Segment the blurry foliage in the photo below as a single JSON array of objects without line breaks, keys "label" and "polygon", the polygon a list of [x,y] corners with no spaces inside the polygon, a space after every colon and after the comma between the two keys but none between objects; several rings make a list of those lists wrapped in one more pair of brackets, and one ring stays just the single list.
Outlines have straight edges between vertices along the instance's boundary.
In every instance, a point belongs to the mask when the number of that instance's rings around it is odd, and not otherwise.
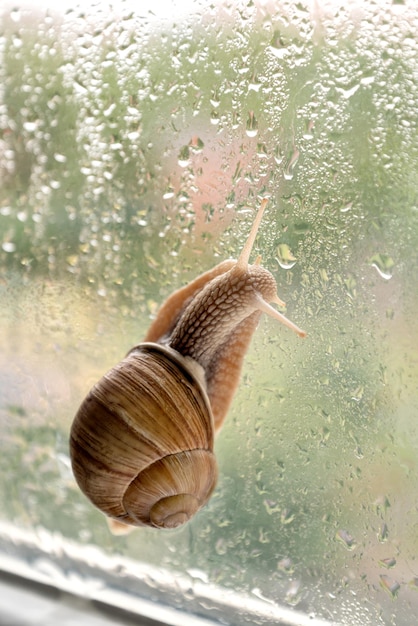
[{"label": "blurry foliage", "polygon": [[[220,485],[207,509],[187,528],[162,537],[144,529],[108,548],[176,569],[192,566],[208,571],[210,579],[236,588],[252,589],[255,577],[264,594],[283,601],[289,581],[303,579],[302,595],[288,601],[316,611],[316,584],[343,595],[347,587],[366,598],[364,580],[376,590],[380,559],[396,551],[402,532],[391,502],[399,495],[399,510],[412,514],[416,501],[416,433],[410,422],[416,403],[416,325],[416,272],[418,264],[417,127],[416,38],[410,34],[418,19],[416,10],[394,13],[370,2],[360,20],[342,11],[313,18],[301,3],[283,2],[283,12],[207,8],[208,14],[150,24],[131,13],[90,15],[71,10],[64,16],[2,16],[0,200],[0,272],[3,296],[11,302],[6,329],[19,325],[26,349],[41,324],[17,303],[25,291],[10,292],[12,275],[25,284],[60,281],[81,293],[73,307],[61,293],[50,297],[72,312],[62,328],[40,328],[50,343],[34,351],[58,360],[71,374],[77,397],[68,403],[75,410],[85,368],[101,369],[101,353],[118,354],[121,337],[138,341],[137,329],[127,318],[142,326],[165,294],[220,259],[237,253],[248,230],[247,206],[257,205],[257,194],[270,194],[271,202],[256,245],[267,268],[277,271],[280,292],[309,336],[304,344],[265,321],[248,357],[242,387],[216,447],[221,468]],[[67,536],[104,545],[111,543],[101,516],[86,503],[54,457],[67,454],[66,434],[69,418],[62,409],[43,424],[29,426],[28,407],[10,404],[0,414],[7,426],[2,445],[2,465],[12,454],[14,481],[2,488],[2,500],[12,502],[8,514],[19,522],[58,527]],[[89,332],[81,295],[99,321]],[[283,271],[277,249],[291,251],[292,266]],[[388,281],[374,267],[385,260],[394,278]],[[34,475],[30,482],[18,469],[30,465]],[[48,501],[62,509],[60,519],[53,517]],[[346,579],[346,567],[357,569],[353,580]],[[388,547],[386,529],[395,537]],[[398,578],[409,581],[404,567]]]}]

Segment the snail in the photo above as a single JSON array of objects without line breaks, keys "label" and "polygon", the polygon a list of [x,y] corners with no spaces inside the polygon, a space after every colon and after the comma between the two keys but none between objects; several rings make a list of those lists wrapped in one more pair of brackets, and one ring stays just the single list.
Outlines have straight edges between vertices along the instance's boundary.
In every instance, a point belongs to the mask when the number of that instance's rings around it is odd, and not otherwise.
[{"label": "snail", "polygon": [[174,528],[187,522],[209,499],[216,485],[218,470],[213,450],[215,434],[220,430],[237,386],[244,357],[254,331],[263,312],[279,320],[302,337],[306,334],[272,306],[271,302],[284,306],[277,294],[275,281],[271,273],[261,266],[259,257],[252,266],[249,259],[267,201],[263,200],[257,213],[248,239],[238,259],[224,261],[172,294],[161,307],[143,342],[131,349],[123,360],[102,377],[83,401],[73,421],[70,437],[70,452],[73,472],[78,485],[91,502],[115,522],[114,527],[122,525]]}]

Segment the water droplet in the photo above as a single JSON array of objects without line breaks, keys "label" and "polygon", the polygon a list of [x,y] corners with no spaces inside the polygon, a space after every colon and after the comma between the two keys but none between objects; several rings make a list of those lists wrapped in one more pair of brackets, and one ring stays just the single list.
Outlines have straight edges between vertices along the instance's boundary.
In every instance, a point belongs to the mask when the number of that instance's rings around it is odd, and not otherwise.
[{"label": "water droplet", "polygon": [[263,544],[270,543],[270,532],[262,528],[259,529],[259,534],[258,541]]},{"label": "water droplet", "polygon": [[374,508],[377,514],[381,514],[381,513],[385,514],[388,509],[389,509],[391,505],[389,500],[387,496],[385,495],[379,495],[373,503]]},{"label": "water droplet", "polygon": [[200,580],[204,583],[209,583],[209,581],[208,574],[204,571],[197,568],[191,568],[187,570],[187,572],[192,578]]},{"label": "water droplet", "polygon": [[114,103],[112,103],[107,109],[103,111],[104,118],[105,117],[110,117],[113,112],[116,108],[116,104]]},{"label": "water droplet", "polygon": [[269,46],[268,49],[276,58],[283,59],[286,55],[288,51],[287,48],[287,44],[281,35],[280,31],[275,31]]},{"label": "water droplet", "polygon": [[253,111],[250,111],[247,119],[246,126],[246,133],[248,137],[255,137],[258,133],[258,123]]},{"label": "water droplet", "polygon": [[232,114],[231,125],[232,129],[236,130],[236,129],[240,127],[241,123],[241,121],[240,116],[238,112],[234,110],[232,110]]},{"label": "water droplet", "polygon": [[66,258],[68,265],[72,268],[76,267],[78,265],[79,259],[78,255],[75,254],[68,256],[67,259]]},{"label": "water droplet", "polygon": [[179,166],[183,168],[187,167],[190,163],[190,150],[188,145],[182,147],[179,153],[178,158],[178,162]]},{"label": "water droplet", "polygon": [[14,36],[12,40],[13,46],[18,49],[19,47],[20,49],[23,45],[23,40],[16,36]]},{"label": "water droplet", "polygon": [[2,246],[3,251],[10,253],[14,252],[16,250],[16,246],[15,243],[9,241],[3,243]]},{"label": "water droplet", "polygon": [[211,113],[210,122],[212,125],[218,125],[220,121],[220,118],[218,112],[215,110],[214,109]]},{"label": "water droplet", "polygon": [[295,147],[286,167],[283,175],[286,180],[290,180],[293,178],[294,174],[294,170],[297,164],[300,154],[299,150]]},{"label": "water droplet", "polygon": [[389,532],[388,528],[386,524],[387,523],[383,523],[378,533],[378,538],[379,542],[384,543],[388,540]]},{"label": "water droplet", "polygon": [[23,125],[24,130],[25,130],[28,132],[34,132],[37,130],[38,124],[37,122],[25,122]]},{"label": "water droplet", "polygon": [[193,136],[189,144],[190,148],[194,153],[198,153],[202,151],[204,147],[204,142],[197,136]]},{"label": "water droplet", "polygon": [[364,454],[360,446],[356,446],[356,447],[354,451],[355,456],[359,459],[363,459],[364,458]]},{"label": "water droplet", "polygon": [[380,575],[380,583],[383,589],[388,592],[390,596],[394,599],[397,597],[400,588],[400,584],[395,580],[391,578],[386,575]]},{"label": "water droplet", "polygon": [[341,529],[337,531],[336,536],[337,541],[339,541],[346,549],[350,551],[354,549],[356,545],[356,543],[354,539],[349,532],[343,529]]},{"label": "water droplet", "polygon": [[21,17],[21,13],[20,9],[16,8],[15,8],[11,10],[10,16],[12,21],[16,23],[20,22]]},{"label": "water droplet", "polygon": [[295,518],[295,515],[288,510],[290,509],[284,509],[281,514],[280,520],[283,525],[287,525],[293,522]]},{"label": "water droplet", "polygon": [[360,402],[362,399],[364,395],[364,386],[362,385],[360,385],[353,391],[353,395],[351,397],[352,400],[356,402]]},{"label": "water droplet", "polygon": [[280,511],[280,507],[277,502],[269,499],[264,499],[263,503],[268,514],[270,515],[274,513],[276,513]]},{"label": "water droplet", "polygon": [[260,159],[266,159],[268,156],[268,150],[265,144],[261,143],[258,143],[257,146],[257,155],[259,158]]},{"label": "water droplet", "polygon": [[168,185],[163,195],[163,199],[166,200],[173,198],[175,194],[174,189],[171,185]]},{"label": "water droplet", "polygon": [[302,596],[301,591],[301,580],[293,580],[290,584],[285,597],[286,601],[293,606],[297,605],[301,599]]},{"label": "water droplet", "polygon": [[418,577],[414,577],[409,583],[410,588],[415,589],[413,590],[418,590]]},{"label": "water droplet", "polygon": [[261,83],[258,77],[254,74],[252,78],[253,79],[250,79],[248,86],[248,90],[249,92],[252,91],[258,92],[260,90],[261,84]]},{"label": "water droplet", "polygon": [[138,131],[132,131],[127,134],[128,139],[132,142],[136,141],[140,136],[140,132]]},{"label": "water droplet", "polygon": [[356,298],[357,293],[356,288],[357,282],[355,278],[351,275],[349,275],[344,281],[348,296],[352,299]]},{"label": "water droplet", "polygon": [[354,85],[346,88],[340,87],[336,87],[336,92],[342,95],[343,98],[348,99],[356,93],[360,87],[360,83],[358,83]]},{"label": "water droplet", "polygon": [[387,569],[393,568],[396,564],[396,559],[392,557],[388,558],[387,558],[379,560],[379,565]]},{"label": "water droplet", "polygon": [[276,164],[277,165],[281,165],[284,159],[284,154],[281,147],[278,145],[277,145],[274,151],[274,160]]},{"label": "water droplet", "polygon": [[370,75],[364,76],[360,79],[360,81],[361,85],[366,86],[367,86],[375,82],[375,76],[371,74]]},{"label": "water droplet", "polygon": [[287,574],[292,574],[294,571],[294,566],[290,558],[288,557],[284,557],[278,562],[277,567],[279,570],[284,572]]},{"label": "water droplet", "polygon": [[210,100],[211,105],[215,108],[218,108],[220,104],[220,100],[219,95],[217,89],[215,89],[210,99]]},{"label": "water droplet", "polygon": [[297,260],[293,255],[288,245],[282,242],[277,248],[277,260],[280,266],[284,269],[291,269],[295,264]]},{"label": "water droplet", "polygon": [[242,166],[240,161],[238,161],[234,172],[232,176],[232,181],[235,185],[241,178],[242,172]]},{"label": "water droplet", "polygon": [[[294,226],[295,232],[297,234],[304,235],[308,233],[311,229],[311,227],[310,223],[306,222],[296,222]],[[301,204],[302,206],[302,201]]]},{"label": "water droplet", "polygon": [[192,586],[188,587],[190,588],[185,588],[183,591],[183,595],[186,600],[188,601],[193,600],[195,594]]},{"label": "water droplet", "polygon": [[322,283],[324,284],[328,283],[329,279],[327,272],[325,268],[319,268],[319,276]]},{"label": "water droplet", "polygon": [[306,128],[304,133],[303,134],[303,138],[307,140],[308,140],[312,139],[314,135],[313,132],[315,126],[315,122],[313,120],[309,119],[306,123]]},{"label": "water droplet", "polygon": [[378,273],[383,279],[388,280],[392,278],[392,269],[394,265],[394,261],[389,255],[377,253],[370,260],[371,265],[376,269]]},{"label": "water droplet", "polygon": [[350,211],[353,205],[353,202],[347,202],[349,203],[345,203],[340,209],[340,212],[344,213]]},{"label": "water droplet", "polygon": [[253,595],[257,598],[265,602],[268,602],[269,600],[261,591],[259,588],[253,588],[251,591],[252,595]]},{"label": "water droplet", "polygon": [[221,538],[216,542],[215,546],[215,550],[218,555],[222,556],[226,554],[228,548],[227,545],[226,541],[222,538]]}]

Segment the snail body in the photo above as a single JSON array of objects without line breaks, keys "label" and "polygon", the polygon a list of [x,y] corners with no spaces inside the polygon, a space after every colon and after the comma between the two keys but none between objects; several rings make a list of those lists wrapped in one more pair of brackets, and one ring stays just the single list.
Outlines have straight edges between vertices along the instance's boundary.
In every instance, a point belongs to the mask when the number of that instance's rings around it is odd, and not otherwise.
[{"label": "snail body", "polygon": [[142,343],[135,347],[94,386],[80,406],[71,428],[70,451],[74,475],[82,491],[101,510],[113,520],[133,526],[176,527],[188,521],[208,500],[216,485],[218,470],[213,450],[215,434],[220,430],[238,383],[244,357],[254,331],[263,311],[281,321],[302,337],[306,334],[269,304],[285,304],[278,298],[274,276],[257,262],[253,265],[247,264],[266,203],[263,201],[254,221],[250,235],[238,261],[224,261],[174,293],[165,301]]}]

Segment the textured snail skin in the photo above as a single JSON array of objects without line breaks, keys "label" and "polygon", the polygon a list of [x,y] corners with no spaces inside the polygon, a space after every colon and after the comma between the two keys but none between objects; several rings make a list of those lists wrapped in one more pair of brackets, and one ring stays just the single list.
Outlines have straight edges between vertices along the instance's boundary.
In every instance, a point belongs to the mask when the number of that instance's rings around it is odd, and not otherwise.
[{"label": "textured snail skin", "polygon": [[186,522],[207,502],[215,487],[217,478],[217,464],[213,453],[214,435],[221,427],[238,383],[244,357],[262,311],[278,319],[302,336],[306,334],[270,306],[270,302],[283,304],[277,296],[275,280],[271,273],[259,264],[249,265],[248,260],[266,202],[262,202],[249,237],[238,261],[224,261],[171,295],[162,306],[143,343],[134,348],[93,387],[79,408],[71,428],[70,451],[74,475],[82,491],[97,507],[114,520],[135,526],[152,526],[162,528],[174,528]]}]

